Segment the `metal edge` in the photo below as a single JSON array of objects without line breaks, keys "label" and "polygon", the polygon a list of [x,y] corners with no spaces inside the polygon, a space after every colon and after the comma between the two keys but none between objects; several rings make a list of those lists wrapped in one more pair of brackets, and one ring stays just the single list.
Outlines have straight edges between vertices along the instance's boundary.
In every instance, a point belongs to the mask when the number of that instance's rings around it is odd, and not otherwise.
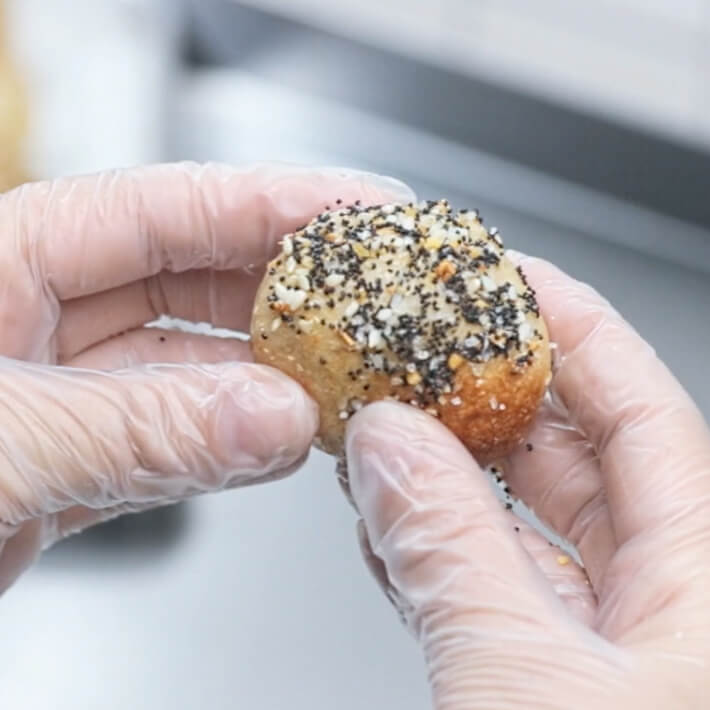
[{"label": "metal edge", "polygon": [[[512,161],[533,170],[708,229],[710,224],[710,153],[692,149],[677,142],[560,105],[360,43],[236,2],[211,4],[221,12],[217,21],[226,28],[241,28],[233,43],[204,42],[199,23],[195,23],[186,56],[194,67],[238,66],[258,74],[264,79],[319,98],[333,101],[429,135],[436,135],[474,151],[480,151],[504,161]],[[307,56],[299,55],[276,65],[255,60],[270,48],[280,48],[287,37],[289,43],[308,47]]]}]

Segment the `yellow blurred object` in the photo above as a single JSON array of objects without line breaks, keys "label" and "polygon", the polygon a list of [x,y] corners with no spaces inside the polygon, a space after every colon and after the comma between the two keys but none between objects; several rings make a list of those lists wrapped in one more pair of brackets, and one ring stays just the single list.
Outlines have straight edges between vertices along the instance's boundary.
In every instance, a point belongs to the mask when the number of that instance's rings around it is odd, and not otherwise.
[{"label": "yellow blurred object", "polygon": [[24,158],[24,151],[27,128],[28,109],[25,88],[20,73],[11,56],[5,16],[5,2],[0,0],[0,193],[12,188],[26,181]]}]

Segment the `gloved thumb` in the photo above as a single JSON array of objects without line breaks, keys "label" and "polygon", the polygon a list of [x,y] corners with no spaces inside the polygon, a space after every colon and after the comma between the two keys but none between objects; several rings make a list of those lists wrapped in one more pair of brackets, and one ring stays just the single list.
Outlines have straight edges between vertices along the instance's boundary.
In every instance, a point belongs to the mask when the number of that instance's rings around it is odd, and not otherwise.
[{"label": "gloved thumb", "polygon": [[12,525],[77,505],[102,509],[126,502],[140,504],[178,499],[194,493],[247,484],[286,473],[306,455],[317,425],[316,407],[298,385],[271,368],[242,363],[215,365],[153,365],[111,373],[33,365],[9,360],[0,361],[0,521]]},{"label": "gloved thumb", "polygon": [[517,540],[510,521],[482,471],[454,435],[431,416],[407,405],[380,402],[364,408],[350,421],[347,439],[348,474],[351,493],[363,518],[371,551],[382,563],[394,602],[425,651],[436,696],[438,683],[446,680],[447,692],[454,692],[457,682],[470,682],[469,675],[458,676],[456,666],[468,668],[475,655],[493,653],[499,648],[501,635],[517,638],[522,648],[527,640],[548,638],[564,613],[562,605],[538,567]]}]

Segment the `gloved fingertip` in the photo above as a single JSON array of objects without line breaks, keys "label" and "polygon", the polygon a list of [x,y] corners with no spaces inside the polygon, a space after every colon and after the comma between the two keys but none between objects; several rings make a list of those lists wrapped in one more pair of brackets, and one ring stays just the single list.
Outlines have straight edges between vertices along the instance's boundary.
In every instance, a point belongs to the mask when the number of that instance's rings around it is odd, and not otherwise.
[{"label": "gloved fingertip", "polygon": [[[397,447],[397,440],[406,438],[409,408],[413,413],[417,411],[412,407],[385,401],[371,404],[359,411],[348,423],[345,443],[349,488],[355,504],[367,520],[372,516],[372,508],[378,495],[378,490],[382,483],[382,476],[387,475],[387,465],[383,456],[388,446]],[[363,513],[363,504],[366,509]]]},{"label": "gloved fingertip", "polygon": [[440,501],[450,497],[452,488],[459,486],[460,472],[470,465],[470,457],[455,436],[432,416],[410,405],[391,402],[377,402],[362,409],[350,420],[346,434],[346,451],[350,489],[356,505],[376,540],[396,516],[398,511],[415,500]]},{"label": "gloved fingertip", "polygon": [[346,456],[350,478],[352,478],[352,467],[357,465],[365,449],[377,446],[379,442],[396,441],[414,435],[421,425],[433,421],[431,417],[412,406],[390,401],[377,401],[365,407],[349,420],[346,432]]},{"label": "gloved fingertip", "polygon": [[322,175],[331,178],[347,181],[358,181],[367,191],[374,194],[365,194],[365,203],[370,204],[389,202],[408,203],[417,201],[417,195],[412,188],[399,179],[367,171],[344,167],[324,167],[320,169]]},{"label": "gloved fingertip", "polygon": [[398,179],[388,176],[371,173],[364,173],[363,177],[365,181],[379,192],[385,195],[391,196],[391,201],[407,203],[416,201],[417,197],[414,191],[407,185]]},{"label": "gloved fingertip", "polygon": [[505,254],[508,259],[516,266],[520,266],[524,261],[531,259],[531,257],[523,253],[513,249],[506,249]]},{"label": "gloved fingertip", "polygon": [[358,519],[356,527],[356,532],[361,555],[368,570],[377,583],[383,593],[389,598],[390,586],[385,565],[381,558],[378,557],[373,550],[369,539],[365,522],[361,519]]},{"label": "gloved fingertip", "polygon": [[254,364],[236,364],[221,373],[215,409],[215,425],[216,447],[223,455],[227,464],[243,470],[253,469],[257,475],[266,474],[289,466],[302,458],[309,449],[318,426],[318,411],[315,404],[297,383],[274,369]]}]

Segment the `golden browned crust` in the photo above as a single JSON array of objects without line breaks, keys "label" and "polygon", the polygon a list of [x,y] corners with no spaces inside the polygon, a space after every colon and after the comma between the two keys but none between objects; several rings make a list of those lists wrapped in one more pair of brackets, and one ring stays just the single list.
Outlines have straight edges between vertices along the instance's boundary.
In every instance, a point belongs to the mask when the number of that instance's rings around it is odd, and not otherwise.
[{"label": "golden browned crust", "polygon": [[[252,350],[256,361],[276,367],[300,383],[321,407],[317,446],[335,455],[342,453],[347,419],[365,403],[389,398],[411,403],[438,418],[455,433],[482,464],[504,455],[521,441],[539,405],[550,376],[550,355],[547,331],[525,277],[505,258],[498,233],[485,230],[475,212],[453,214],[445,201],[404,207],[352,208],[324,215],[300,232],[286,237],[281,255],[272,261],[257,293],[251,328]],[[399,215],[403,226],[392,232],[392,214]],[[441,328],[432,328],[431,318],[441,318],[447,318]],[[397,297],[401,314],[390,313]],[[404,246],[396,239],[411,234]]]},{"label": "golden browned crust", "polygon": [[481,464],[487,464],[508,454],[517,444],[521,443],[544,394],[549,375],[549,350],[546,343],[541,348],[529,367],[522,372],[513,369],[505,359],[497,359],[487,364],[479,377],[469,369],[463,369],[457,377],[457,383],[462,387],[458,394],[462,402],[459,406],[445,405],[439,411],[442,422],[456,434]]}]

